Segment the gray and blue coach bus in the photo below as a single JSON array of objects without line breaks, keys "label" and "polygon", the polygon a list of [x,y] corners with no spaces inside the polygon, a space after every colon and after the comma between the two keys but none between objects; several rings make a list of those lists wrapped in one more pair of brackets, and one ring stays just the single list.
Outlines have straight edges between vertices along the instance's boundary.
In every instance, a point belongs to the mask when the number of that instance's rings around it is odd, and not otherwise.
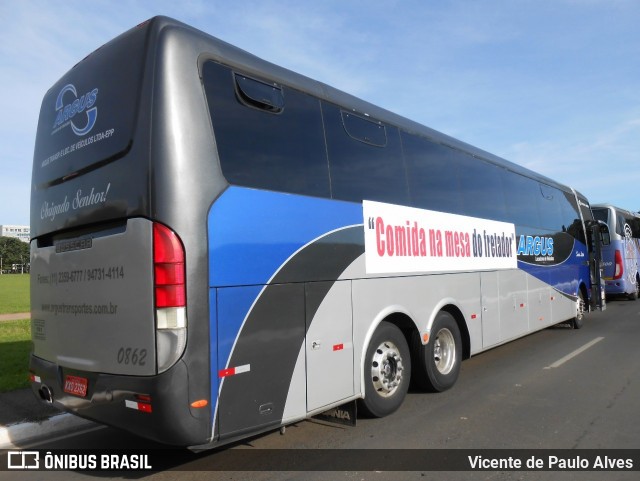
[{"label": "gray and blue coach bus", "polygon": [[428,391],[443,391],[455,384],[463,359],[553,324],[568,322],[579,329],[585,310],[601,303],[597,227],[586,199],[571,188],[313,80],[267,62],[172,19],[158,16],[118,37],[83,59],[47,92],[42,103],[34,155],[31,224],[32,386],[36,396],[74,414],[176,446],[211,447],[286,425],[356,400],[364,414],[383,417],[400,407],[410,382]]},{"label": "gray and blue coach bus", "polygon": [[596,219],[607,224],[610,235],[610,243],[602,248],[602,263],[606,294],[612,296],[625,296],[632,300],[637,300],[640,292],[640,213],[636,213],[608,204],[598,204],[593,206],[593,213]]}]

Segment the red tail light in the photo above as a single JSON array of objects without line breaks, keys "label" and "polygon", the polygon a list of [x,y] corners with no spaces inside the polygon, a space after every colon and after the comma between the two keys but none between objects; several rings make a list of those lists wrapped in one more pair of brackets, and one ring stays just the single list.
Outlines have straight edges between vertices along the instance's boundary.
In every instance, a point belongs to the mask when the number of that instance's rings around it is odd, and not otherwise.
[{"label": "red tail light", "polygon": [[613,278],[615,279],[619,279],[623,276],[624,272],[623,264],[622,259],[622,255],[620,250],[616,250],[615,253],[615,270]]},{"label": "red tail light", "polygon": [[184,307],[186,303],[185,272],[185,255],[183,246],[177,234],[162,224],[154,224],[153,232],[154,242],[154,263],[156,308],[177,307]]}]

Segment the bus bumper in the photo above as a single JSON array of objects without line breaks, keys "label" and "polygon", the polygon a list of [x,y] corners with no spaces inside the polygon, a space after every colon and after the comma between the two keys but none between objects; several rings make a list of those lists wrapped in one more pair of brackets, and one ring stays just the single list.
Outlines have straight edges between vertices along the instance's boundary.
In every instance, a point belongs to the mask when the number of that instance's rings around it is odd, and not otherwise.
[{"label": "bus bumper", "polygon": [[636,286],[629,287],[627,283],[623,280],[605,280],[605,291],[607,295],[613,295],[611,296],[620,295],[627,295],[633,292]]},{"label": "bus bumper", "polygon": [[[211,442],[211,424],[210,405],[202,409],[208,411],[197,417],[193,415],[188,398],[188,377],[186,365],[180,360],[170,369],[161,375],[145,377],[115,375],[69,370],[31,354],[30,359],[31,388],[38,399],[86,419],[121,429],[164,444],[179,446],[192,446]],[[73,395],[65,392],[65,382],[70,379],[86,379],[86,394]]]}]

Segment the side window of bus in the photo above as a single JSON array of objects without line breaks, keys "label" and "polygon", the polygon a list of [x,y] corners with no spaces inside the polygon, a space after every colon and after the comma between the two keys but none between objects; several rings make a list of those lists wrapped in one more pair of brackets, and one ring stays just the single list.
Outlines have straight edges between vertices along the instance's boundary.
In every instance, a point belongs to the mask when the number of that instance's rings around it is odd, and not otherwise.
[{"label": "side window of bus", "polygon": [[640,238],[640,217],[638,217],[634,216],[633,218],[627,219],[627,221],[631,227],[632,235],[635,238]]},{"label": "side window of bus", "polygon": [[458,161],[459,175],[465,215],[502,221],[508,219],[505,201],[505,192],[502,179],[502,173],[503,169],[490,163],[467,154],[461,153]]},{"label": "side window of bus", "polygon": [[458,153],[451,148],[419,136],[401,132],[402,147],[405,159],[412,205],[419,208],[463,214],[462,198],[458,173]]},{"label": "side window of bus", "polygon": [[332,198],[349,201],[360,202],[365,199],[404,205],[408,205],[408,190],[398,128],[383,124],[371,118],[345,111],[330,103],[322,102],[322,107],[331,180]]},{"label": "side window of bus", "polygon": [[542,225],[538,204],[533,200],[540,196],[540,190],[538,182],[513,172],[505,170],[503,174],[503,183],[505,192],[507,211],[512,222],[518,226],[524,226],[538,228]]},{"label": "side window of bus", "polygon": [[319,100],[295,90],[269,82],[245,76],[215,62],[209,61],[203,65],[203,81],[222,170],[225,177],[231,184],[291,193],[323,197],[330,197],[329,178]]},{"label": "side window of bus", "polygon": [[593,210],[592,208],[593,215],[595,219],[603,222],[609,225],[609,210],[605,208],[594,208]]},{"label": "side window of bus", "polygon": [[616,215],[617,219],[616,220],[616,233],[624,237],[625,235],[625,230],[626,220],[624,216],[621,213],[617,212]]},{"label": "side window of bus", "polygon": [[625,215],[618,213],[618,225],[622,226],[620,229],[623,236],[627,235],[624,229],[628,229],[629,235],[634,238],[640,238],[640,218],[633,215],[634,214]]},{"label": "side window of bus", "polygon": [[575,196],[572,192],[560,191],[561,193],[560,197],[563,220],[563,226],[565,231],[584,244],[586,244],[585,234],[580,214],[579,208],[576,202]]},{"label": "side window of bus", "polygon": [[564,197],[563,192],[556,188],[543,183],[539,183],[541,196],[537,196],[539,212],[541,213],[542,225],[545,229],[555,232],[565,232],[570,228],[573,223],[573,219],[569,220],[564,216],[562,206]]}]

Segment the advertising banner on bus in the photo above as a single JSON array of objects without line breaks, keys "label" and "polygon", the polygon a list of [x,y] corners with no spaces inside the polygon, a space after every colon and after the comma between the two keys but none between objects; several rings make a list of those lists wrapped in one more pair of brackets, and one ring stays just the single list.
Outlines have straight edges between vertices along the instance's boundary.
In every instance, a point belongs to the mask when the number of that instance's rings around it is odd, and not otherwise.
[{"label": "advertising banner on bus", "polygon": [[370,201],[363,201],[363,211],[365,234],[366,272],[373,273],[458,272],[491,269],[510,269],[517,268],[517,244],[514,224],[472,217]]}]

